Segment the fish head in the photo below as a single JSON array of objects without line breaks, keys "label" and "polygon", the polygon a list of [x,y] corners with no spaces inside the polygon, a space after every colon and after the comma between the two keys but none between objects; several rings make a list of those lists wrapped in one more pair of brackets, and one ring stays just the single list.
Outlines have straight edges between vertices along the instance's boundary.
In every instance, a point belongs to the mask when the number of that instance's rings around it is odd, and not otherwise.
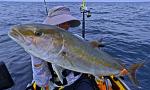
[{"label": "fish head", "polygon": [[61,49],[63,40],[61,32],[64,29],[61,29],[55,26],[42,24],[20,24],[22,25],[18,25],[11,27],[13,28],[9,31],[8,35],[21,46],[29,53],[33,54],[35,56],[48,57],[44,55],[55,53],[56,53]]}]

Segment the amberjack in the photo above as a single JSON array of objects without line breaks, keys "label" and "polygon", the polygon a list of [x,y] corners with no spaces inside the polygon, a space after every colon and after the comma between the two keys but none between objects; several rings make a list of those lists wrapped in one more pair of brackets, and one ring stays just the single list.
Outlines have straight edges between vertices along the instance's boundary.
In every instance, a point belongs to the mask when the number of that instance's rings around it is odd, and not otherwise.
[{"label": "amberjack", "polygon": [[98,78],[101,76],[108,76],[113,75],[117,77],[117,76],[121,76],[128,75],[131,80],[134,84],[134,85],[138,86],[138,81],[137,81],[135,73],[137,69],[143,65],[143,63],[135,64],[131,65],[131,67],[127,68],[122,64],[120,60],[117,60],[109,54],[102,50],[99,50],[93,47],[89,42],[77,37],[70,32],[66,31],[62,29],[52,25],[38,24],[20,24],[22,25],[18,25],[11,27],[13,28],[9,31],[8,35],[29,53],[35,56],[53,64],[61,67],[67,69],[83,73],[85,73],[93,75]]}]

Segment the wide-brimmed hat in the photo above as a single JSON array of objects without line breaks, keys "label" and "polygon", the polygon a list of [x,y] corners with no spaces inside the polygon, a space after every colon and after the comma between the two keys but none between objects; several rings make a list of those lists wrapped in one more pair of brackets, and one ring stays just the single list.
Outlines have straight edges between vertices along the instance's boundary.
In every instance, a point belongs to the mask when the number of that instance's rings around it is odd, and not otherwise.
[{"label": "wide-brimmed hat", "polygon": [[72,27],[76,27],[80,25],[80,21],[76,18],[71,15],[70,10],[70,9],[64,6],[58,6],[54,7],[50,9],[49,10],[48,15],[44,21],[43,24],[56,25],[57,25],[61,24],[65,22],[69,22],[71,28]]}]

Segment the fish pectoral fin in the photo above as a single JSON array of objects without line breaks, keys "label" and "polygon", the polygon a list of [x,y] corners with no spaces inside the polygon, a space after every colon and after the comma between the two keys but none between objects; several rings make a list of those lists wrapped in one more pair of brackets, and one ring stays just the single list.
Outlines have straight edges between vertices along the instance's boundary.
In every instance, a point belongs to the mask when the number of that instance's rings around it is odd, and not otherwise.
[{"label": "fish pectoral fin", "polygon": [[66,49],[65,51],[65,48],[61,50],[60,51],[58,54],[58,55],[62,56],[65,61],[66,59],[66,62],[71,63],[69,64],[74,67],[76,66],[72,63],[73,62],[67,59],[67,58],[69,55],[69,51],[68,53]]},{"label": "fish pectoral fin", "polygon": [[65,69],[55,64],[52,64],[52,67],[53,69],[56,73],[58,77],[62,84],[63,84],[63,78],[64,78],[62,74],[62,71]]},{"label": "fish pectoral fin", "polygon": [[58,53],[58,55],[60,55],[64,57],[67,56],[67,52],[65,48],[66,47],[62,47],[62,48]]},{"label": "fish pectoral fin", "polygon": [[140,63],[138,64],[133,64],[128,70],[129,74],[128,72],[128,76],[132,82],[135,86],[139,87],[139,82],[136,78],[136,70],[142,66],[144,65],[144,63]]}]

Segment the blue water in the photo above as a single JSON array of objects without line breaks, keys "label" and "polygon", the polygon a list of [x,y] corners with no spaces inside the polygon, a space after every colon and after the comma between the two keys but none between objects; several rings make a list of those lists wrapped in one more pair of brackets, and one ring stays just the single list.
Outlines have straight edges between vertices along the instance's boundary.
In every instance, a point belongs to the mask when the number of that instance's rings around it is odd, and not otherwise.
[{"label": "blue water", "polygon": [[[86,38],[90,40],[99,40],[103,37],[103,42],[107,45],[103,49],[110,54],[115,57],[121,60],[127,67],[134,63],[139,63],[137,62],[145,61],[144,66],[137,71],[137,77],[140,82],[141,89],[136,89],[126,76],[125,81],[129,87],[133,90],[150,90],[150,53],[150,3],[87,3],[87,5],[90,9],[91,7],[92,17],[86,19]],[[20,46],[13,41],[7,36],[7,32],[10,30],[11,26],[18,24],[31,23],[41,23],[44,19],[46,15],[44,5],[43,3],[26,3],[6,2],[0,2],[0,60],[5,62],[15,82],[14,86],[7,90],[24,90],[27,84],[31,82],[32,78],[32,73],[30,57]],[[57,5],[64,5],[70,7],[73,15],[82,20],[82,16],[79,10],[80,3],[48,3],[48,7],[50,8]],[[81,35],[81,26],[70,30],[70,31],[77,34]]]}]

